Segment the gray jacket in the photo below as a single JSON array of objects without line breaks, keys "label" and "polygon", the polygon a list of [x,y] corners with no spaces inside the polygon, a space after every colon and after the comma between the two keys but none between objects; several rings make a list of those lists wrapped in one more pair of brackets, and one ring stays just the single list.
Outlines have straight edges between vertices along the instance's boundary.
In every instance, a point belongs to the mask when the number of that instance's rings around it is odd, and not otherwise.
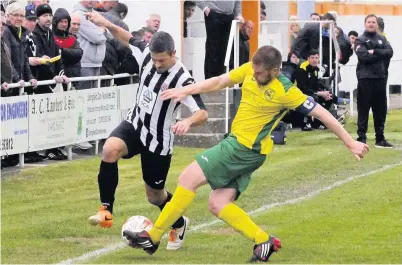
[{"label": "gray jacket", "polygon": [[81,15],[81,26],[79,31],[77,35],[80,46],[83,51],[83,56],[81,60],[81,67],[101,67],[103,61],[105,57],[106,47],[106,41],[107,39],[104,32],[97,26],[85,18],[84,13],[86,12],[90,12],[93,10],[88,9],[79,3],[74,7],[74,13]]},{"label": "gray jacket", "polygon": [[232,14],[236,17],[240,15],[241,15],[242,10],[241,3],[242,5],[241,0],[233,1],[207,1],[203,0],[205,1],[196,1],[197,6],[203,11],[206,8],[204,7],[208,7],[212,10],[217,13],[228,15],[232,15]]}]

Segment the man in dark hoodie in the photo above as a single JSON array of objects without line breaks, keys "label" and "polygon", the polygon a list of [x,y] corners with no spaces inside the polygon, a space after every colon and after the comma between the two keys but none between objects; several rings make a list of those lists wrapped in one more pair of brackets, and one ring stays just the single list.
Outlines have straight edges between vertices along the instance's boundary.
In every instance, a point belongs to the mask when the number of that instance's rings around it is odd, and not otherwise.
[{"label": "man in dark hoodie", "polygon": [[[54,14],[53,21],[54,39],[57,46],[61,51],[61,58],[64,68],[64,72],[66,76],[71,77],[81,77],[81,59],[83,55],[83,51],[80,46],[77,40],[74,36],[69,33],[69,31],[71,24],[71,18],[67,10],[63,8],[58,8]],[[79,86],[79,82],[72,83],[77,90]]]},{"label": "man in dark hoodie", "polygon": [[[38,80],[49,80],[53,79],[59,83],[70,83],[69,79],[64,74],[62,59],[57,58],[60,54],[59,49],[55,42],[52,30],[49,28],[52,24],[52,10],[48,4],[42,4],[37,7],[36,10],[38,21],[33,33],[33,39],[36,45],[36,56],[44,59],[39,66],[31,66],[31,70]],[[35,91],[36,94],[51,93],[53,92],[49,86],[41,86]],[[53,57],[55,60],[50,61]]]}]

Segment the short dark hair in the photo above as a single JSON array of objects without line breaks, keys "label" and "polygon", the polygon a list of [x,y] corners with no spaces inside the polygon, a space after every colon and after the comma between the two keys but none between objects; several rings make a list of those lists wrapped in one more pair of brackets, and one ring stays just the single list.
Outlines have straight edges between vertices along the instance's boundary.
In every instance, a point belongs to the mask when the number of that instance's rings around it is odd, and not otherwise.
[{"label": "short dark hair", "polygon": [[382,17],[378,17],[377,20],[378,27],[381,32],[383,32],[385,27],[384,19]]},{"label": "short dark hair", "polygon": [[260,1],[260,9],[265,10],[266,8],[266,6],[264,2],[262,1]]},{"label": "short dark hair", "polygon": [[316,49],[311,49],[309,53],[308,52],[308,57],[309,57],[313,55],[319,55],[319,51]]},{"label": "short dark hair", "polygon": [[266,45],[268,46],[264,46],[260,47],[254,55],[252,59],[252,63],[256,65],[262,65],[267,69],[280,68],[282,63],[282,56],[278,49],[274,47],[270,46]]},{"label": "short dark hair", "polygon": [[358,37],[359,35],[357,31],[352,30],[352,32],[351,30],[348,34],[348,37],[353,36]]},{"label": "short dark hair", "polygon": [[265,11],[261,11],[261,14],[265,16],[266,16],[266,12]]},{"label": "short dark hair", "polygon": [[322,20],[327,21],[336,21],[335,17],[330,13],[327,13],[323,15]]},{"label": "short dark hair", "polygon": [[158,31],[160,32],[155,33],[152,38],[149,44],[149,48],[152,53],[162,53],[166,52],[170,55],[172,55],[175,50],[175,46],[174,41],[171,35],[168,33],[162,31]]},{"label": "short dark hair", "polygon": [[126,4],[122,3],[119,3],[113,7],[112,10],[119,14],[120,13],[124,13],[126,16],[128,12],[128,8]]},{"label": "short dark hair", "polygon": [[319,16],[321,19],[321,17],[318,13],[314,12],[310,14],[310,17],[314,16],[312,15]]},{"label": "short dark hair", "polygon": [[365,22],[370,18],[374,17],[374,18],[378,19],[376,15],[374,14],[370,14],[366,16],[364,22]]},{"label": "short dark hair", "polygon": [[185,1],[184,4],[184,8],[191,7],[197,6],[195,5],[197,4],[193,1]]}]

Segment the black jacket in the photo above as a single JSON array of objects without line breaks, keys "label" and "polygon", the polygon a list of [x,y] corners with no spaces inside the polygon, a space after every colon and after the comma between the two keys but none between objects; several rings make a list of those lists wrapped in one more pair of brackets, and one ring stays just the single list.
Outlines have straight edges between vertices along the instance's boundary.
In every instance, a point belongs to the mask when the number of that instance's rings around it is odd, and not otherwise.
[{"label": "black jacket", "polygon": [[[358,58],[358,62],[357,66],[356,73],[358,79],[364,79],[362,78],[372,79],[385,78],[387,73],[386,70],[385,61],[392,58],[393,54],[393,50],[391,46],[384,36],[378,34],[365,31],[363,34],[356,39],[355,47],[355,51]],[[373,55],[368,52],[369,50],[374,50]]]},{"label": "black jacket", "polygon": [[[300,58],[307,59],[309,52],[313,49],[319,50],[320,37],[319,24],[317,23],[307,23],[304,27],[300,32],[297,37],[292,47],[292,51],[297,52],[300,56]],[[322,58],[322,64],[327,65],[329,70],[330,60],[330,49],[329,51],[330,40],[328,34],[324,34],[327,32],[323,28],[322,43],[322,47],[323,51]],[[336,56],[335,50],[333,44],[332,57],[332,63],[334,67],[334,64]]]},{"label": "black jacket", "polygon": [[[1,85],[5,82],[10,83],[12,83],[13,73],[13,67],[11,59],[11,55],[10,50],[4,42],[4,38],[1,38]],[[7,96],[13,92],[14,92],[12,88],[7,91],[8,92],[1,90],[1,95],[2,97]]]},{"label": "black jacket", "polygon": [[295,83],[297,86],[303,93],[312,97],[318,102],[318,98],[316,94],[319,91],[328,90],[323,83],[319,80],[318,76],[319,72],[319,67],[310,66],[309,61],[305,61],[296,69],[295,76],[296,81]]},{"label": "black jacket", "polygon": [[12,25],[8,24],[5,29],[3,36],[5,42],[11,53],[11,57],[14,68],[12,82],[18,82],[21,80],[28,81],[34,78],[31,72],[29,65],[28,58],[26,52],[26,32],[25,28],[21,27],[22,31],[21,32],[21,39],[19,36],[18,29]]},{"label": "black jacket", "polygon": [[[69,33],[71,18],[67,10],[63,8],[58,8],[54,14],[53,23],[54,39],[57,46],[61,51],[61,55],[62,61],[64,68],[64,74],[68,77],[81,77],[81,59],[83,55],[83,51],[80,47],[79,43],[75,37]],[[66,31],[61,31],[57,29],[57,24],[63,19],[68,19],[68,27]]]},{"label": "black jacket", "polygon": [[[56,44],[54,38],[53,33],[50,29],[46,32],[37,24],[33,32],[33,38],[36,45],[36,57],[42,57],[46,55],[51,58],[55,57],[60,55],[59,48]],[[45,64],[31,67],[33,73],[37,80],[51,80],[56,76],[60,74],[63,69],[62,60],[59,60],[53,63]]]},{"label": "black jacket", "polygon": [[339,34],[337,38],[337,41],[339,45],[341,54],[341,59],[340,57],[339,63],[344,65],[348,63],[350,58],[353,54],[353,52],[349,39],[346,38],[342,29],[338,27],[337,27],[339,31]]}]

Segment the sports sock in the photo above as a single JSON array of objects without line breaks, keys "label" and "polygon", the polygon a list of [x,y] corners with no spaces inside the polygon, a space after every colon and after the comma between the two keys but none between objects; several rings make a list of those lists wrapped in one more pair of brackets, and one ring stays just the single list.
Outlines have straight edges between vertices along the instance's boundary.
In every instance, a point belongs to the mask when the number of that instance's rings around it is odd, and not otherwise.
[{"label": "sports sock", "polygon": [[269,239],[269,235],[258,227],[243,210],[234,204],[230,203],[223,208],[219,214],[218,217],[232,227],[238,232],[247,238],[253,241],[257,244],[267,241]]},{"label": "sports sock", "polygon": [[170,202],[166,204],[161,213],[155,222],[153,228],[148,232],[153,242],[156,243],[160,241],[162,236],[168,228],[172,226],[172,225],[186,210],[191,204],[195,196],[195,193],[180,186],[178,186]]},{"label": "sports sock", "polygon": [[115,199],[114,195],[118,184],[118,169],[117,162],[113,163],[109,163],[102,161],[100,167],[98,178],[98,182],[100,194],[100,199],[102,204],[107,205],[107,209],[113,214],[113,204]]},{"label": "sports sock", "polygon": [[[180,228],[184,226],[184,220],[182,216],[181,215],[171,227],[175,229]],[[166,191],[167,193],[167,197],[166,201],[162,204],[158,206],[161,211],[163,210],[163,209],[170,200],[171,202],[171,200],[173,196],[170,192]]]}]

